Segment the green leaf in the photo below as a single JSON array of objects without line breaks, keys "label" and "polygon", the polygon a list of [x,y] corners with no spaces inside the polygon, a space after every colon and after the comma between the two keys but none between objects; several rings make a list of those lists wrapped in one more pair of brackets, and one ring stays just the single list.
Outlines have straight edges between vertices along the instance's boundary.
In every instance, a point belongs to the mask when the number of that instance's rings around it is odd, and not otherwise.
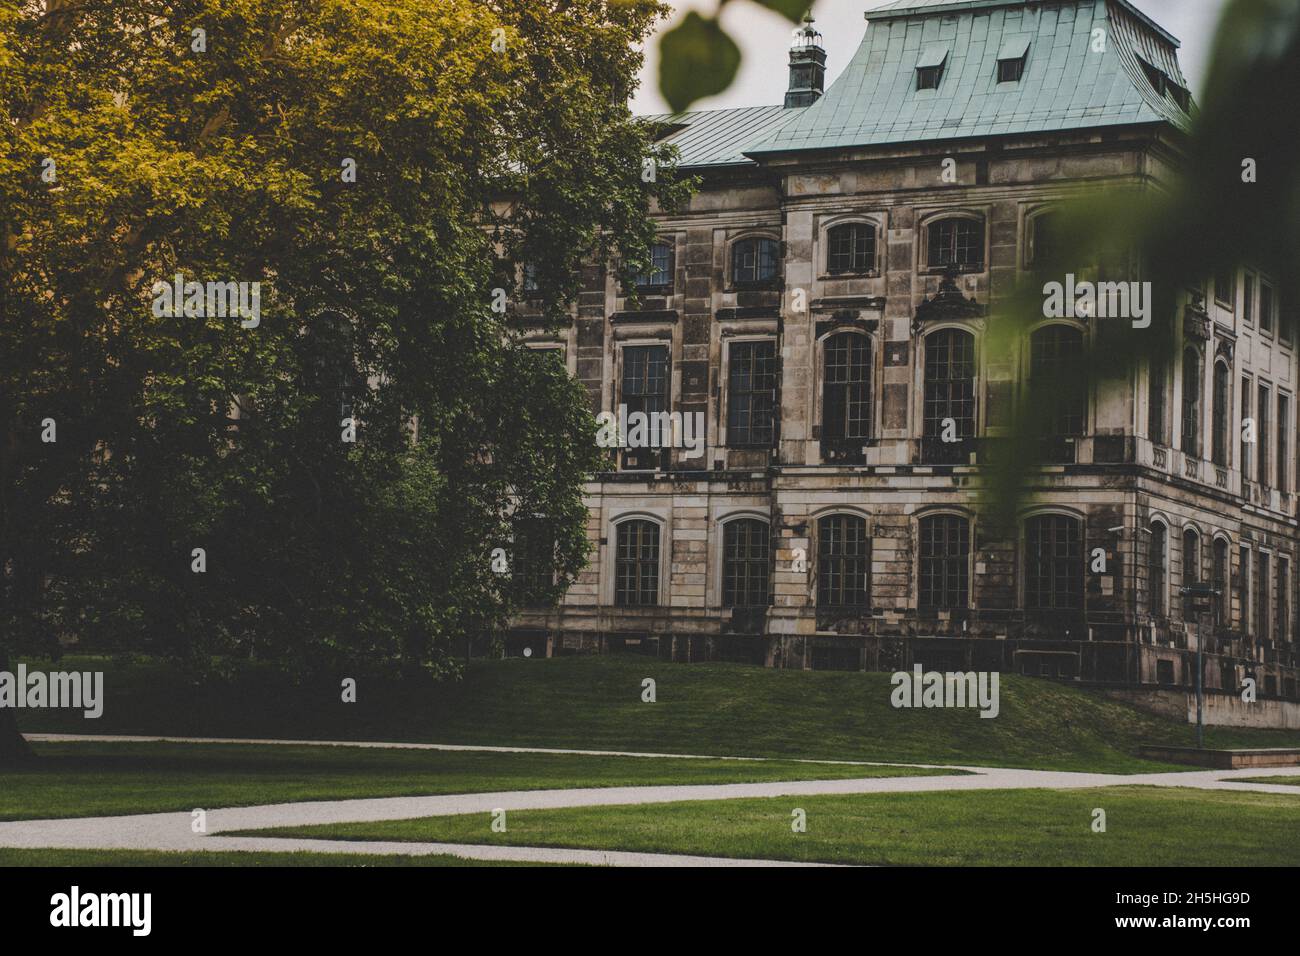
[{"label": "green leaf", "polygon": [[811,7],[811,0],[754,0],[759,4],[780,13],[793,22],[798,24]]},{"label": "green leaf", "polygon": [[741,61],[741,50],[715,20],[707,19],[692,10],[681,24],[663,36],[660,46],[659,86],[662,93],[674,112],[684,111],[695,101],[724,91],[733,81]]}]

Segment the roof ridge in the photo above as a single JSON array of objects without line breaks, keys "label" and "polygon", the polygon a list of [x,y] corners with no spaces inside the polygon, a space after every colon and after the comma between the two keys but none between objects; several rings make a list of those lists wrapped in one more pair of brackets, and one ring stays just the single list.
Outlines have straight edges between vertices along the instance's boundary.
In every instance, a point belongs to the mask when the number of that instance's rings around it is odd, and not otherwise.
[{"label": "roof ridge", "polygon": [[[910,16],[923,16],[938,13],[1010,6],[1024,6],[1041,3],[1043,0],[890,0],[881,6],[868,9],[865,13],[866,20],[885,20]],[[1177,49],[1181,49],[1181,41],[1139,8],[1133,0],[1109,0],[1124,7]]]}]

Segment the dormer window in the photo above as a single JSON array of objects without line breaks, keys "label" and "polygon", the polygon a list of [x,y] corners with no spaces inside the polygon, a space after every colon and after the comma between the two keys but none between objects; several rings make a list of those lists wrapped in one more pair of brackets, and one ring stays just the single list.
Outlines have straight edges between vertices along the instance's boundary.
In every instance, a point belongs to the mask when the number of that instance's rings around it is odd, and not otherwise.
[{"label": "dormer window", "polygon": [[1138,56],[1139,62],[1151,85],[1156,92],[1162,97],[1165,95],[1169,78],[1165,72],[1143,58]]},{"label": "dormer window", "polygon": [[1166,72],[1144,58],[1139,56],[1138,61],[1153,89],[1162,97],[1167,95],[1173,99],[1184,113],[1190,113],[1191,101],[1190,91],[1173,80]]},{"label": "dormer window", "polygon": [[943,72],[949,50],[947,44],[932,44],[924,49],[916,65],[917,75],[917,90],[937,89],[942,79]]},{"label": "dormer window", "polygon": [[1023,35],[1006,39],[998,55],[998,83],[1017,82],[1022,78],[1027,58],[1030,41],[1028,36]]},{"label": "dormer window", "polygon": [[1185,113],[1190,113],[1191,109],[1191,98],[1189,90],[1175,83],[1171,80],[1167,80],[1167,86],[1169,94],[1178,104],[1181,110]]}]

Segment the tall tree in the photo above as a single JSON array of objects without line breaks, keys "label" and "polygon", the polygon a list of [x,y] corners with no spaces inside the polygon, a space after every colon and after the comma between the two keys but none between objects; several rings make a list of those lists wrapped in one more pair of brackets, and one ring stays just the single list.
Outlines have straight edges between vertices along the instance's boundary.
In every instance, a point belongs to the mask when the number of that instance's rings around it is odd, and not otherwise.
[{"label": "tall tree", "polygon": [[[555,540],[556,594],[586,561],[581,482],[599,464],[586,394],[561,371],[526,354],[500,301],[514,298],[524,262],[551,317],[558,317],[578,292],[582,265],[595,257],[627,275],[646,259],[652,204],[678,202],[687,186],[626,106],[645,37],[666,9],[655,0],[187,0],[46,0],[0,11],[0,410],[0,669],[16,653],[55,653],[66,635],[96,647],[141,647],[198,661],[233,651],[314,667],[343,661],[448,672],[453,640],[498,625],[512,608],[508,576],[493,573],[490,556],[522,514]],[[0,763],[24,753],[9,712],[0,712]],[[244,312],[221,307],[239,290]]]}]

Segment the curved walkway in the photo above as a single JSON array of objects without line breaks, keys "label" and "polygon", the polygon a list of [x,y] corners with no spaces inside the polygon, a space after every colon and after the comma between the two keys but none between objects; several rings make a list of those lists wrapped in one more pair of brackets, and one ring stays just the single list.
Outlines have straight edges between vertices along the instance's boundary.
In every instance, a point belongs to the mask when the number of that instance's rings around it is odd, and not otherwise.
[{"label": "curved walkway", "polygon": [[[208,852],[304,852],[418,856],[440,854],[478,860],[636,866],[785,866],[786,862],[605,851],[428,843],[349,841],[221,836],[228,832],[325,824],[358,823],[475,813],[699,801],[768,797],[1009,789],[1075,789],[1134,785],[1249,791],[1300,795],[1300,787],[1244,782],[1249,777],[1300,776],[1300,768],[1212,770],[1125,775],[962,766],[963,775],[700,785],[662,785],[316,801],[206,810],[207,833],[192,833],[192,813],[178,812],[87,818],[0,822],[0,847]],[[32,740],[318,745],[542,753],[592,754],[686,759],[721,759],[687,755],[422,744],[283,741],[166,737],[108,737],[31,734]],[[861,764],[865,765],[936,766],[915,764]]]}]

